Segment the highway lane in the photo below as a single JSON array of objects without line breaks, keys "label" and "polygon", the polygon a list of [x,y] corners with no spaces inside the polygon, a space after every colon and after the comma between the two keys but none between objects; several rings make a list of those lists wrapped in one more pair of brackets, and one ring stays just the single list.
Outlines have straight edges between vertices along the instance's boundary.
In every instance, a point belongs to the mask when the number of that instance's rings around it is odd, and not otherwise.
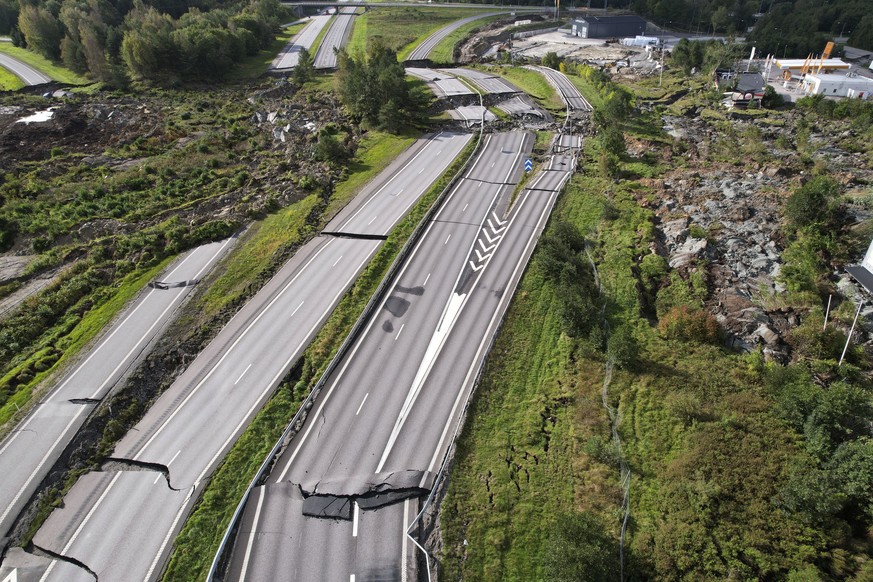
[{"label": "highway lane", "polygon": [[[434,473],[427,468],[436,451],[419,446],[417,462],[405,465],[401,462],[388,469],[391,445],[408,439],[399,420],[415,408],[430,419],[424,424],[438,441],[455,397],[431,407],[413,407],[409,396],[422,388],[438,359],[443,366],[460,367],[464,361],[437,358],[461,308],[456,290],[464,290],[478,274],[488,272],[486,264],[510,222],[502,215],[533,141],[528,133],[494,135],[469,175],[459,185],[430,224],[365,331],[325,386],[325,393],[302,430],[276,464],[266,486],[256,488],[246,510],[231,561],[230,580],[299,580],[367,578],[366,573],[399,571],[398,557],[404,554],[403,524],[410,521],[392,518],[396,527],[381,529],[381,516],[409,515],[405,503],[374,510],[358,511],[349,500],[378,499],[377,490],[426,490]],[[306,504],[297,486],[308,494],[332,495],[346,521],[326,527],[325,520],[301,515]],[[365,521],[378,535],[363,542],[355,532]],[[471,334],[451,332],[462,342],[477,341],[481,335]],[[441,385],[434,391],[447,393],[450,385]],[[483,315],[474,307],[462,312]],[[490,239],[492,248],[479,246]]]},{"label": "highway lane", "polygon": [[314,58],[314,67],[317,69],[332,69],[337,67],[337,59],[334,51],[343,48],[347,42],[351,31],[355,16],[356,8],[341,8],[338,14],[329,27],[318,48]]},{"label": "highway lane", "polygon": [[312,17],[311,22],[304,27],[283,49],[272,62],[270,68],[281,71],[293,69],[298,64],[300,51],[304,48],[310,50],[321,32],[328,24],[334,16],[324,14]]},{"label": "highway lane", "polygon": [[[380,245],[382,241],[322,236],[308,243],[230,322],[117,445],[112,457],[122,462],[82,477],[65,498],[64,507],[55,511],[33,538],[36,546],[80,560],[105,580],[150,580],[160,573],[171,543],[195,501],[204,480],[302,352],[340,298]],[[347,215],[337,215],[338,231],[366,226],[384,233],[403,216],[413,202],[431,185],[422,176],[438,176],[470,139],[467,134],[439,134],[435,139],[419,141],[403,159],[389,169],[403,175],[379,178],[366,188]],[[54,560],[41,580],[88,580],[92,577],[82,568],[75,577],[58,573],[67,566]],[[386,198],[395,202],[374,221],[357,210],[380,206]],[[414,183],[399,201],[391,185],[397,183]],[[125,463],[145,464],[154,470],[125,470]]]},{"label": "highway lane", "polygon": [[[0,445],[0,473],[4,476],[0,486],[0,536],[8,535],[10,528],[42,480],[95,407],[120,381],[151,342],[175,316],[178,307],[193,288],[192,284],[165,289],[147,288],[116,320],[105,334],[59,382],[55,388],[36,405],[32,411]],[[160,275],[159,280],[169,283],[193,282],[201,278],[228,248],[232,239],[223,242],[207,244],[190,251],[172,264]]]},{"label": "highway lane", "polygon": [[529,97],[525,94],[520,94],[500,102],[495,106],[512,116],[532,116],[537,117],[544,121],[551,121],[552,117],[543,110],[533,104]]},{"label": "highway lane", "polygon": [[463,18],[441,28],[433,33],[418,45],[407,57],[404,61],[419,61],[429,59],[431,51],[443,40],[453,32],[466,24],[477,20],[509,13],[505,11],[473,15],[469,17]]},{"label": "highway lane", "polygon": [[37,85],[51,82],[50,78],[27,64],[4,53],[0,53],[0,66],[4,67],[17,76],[27,85]]},{"label": "highway lane", "polygon": [[470,87],[455,77],[446,73],[434,69],[411,67],[406,67],[406,73],[426,81],[428,85],[437,97],[447,97],[477,94]]},{"label": "highway lane", "polygon": [[590,103],[585,99],[576,87],[563,73],[547,67],[531,65],[526,68],[536,71],[543,75],[556,89],[567,106],[570,110],[589,111],[593,110]]},{"label": "highway lane", "polygon": [[480,70],[463,68],[457,68],[453,69],[441,69],[442,72],[466,79],[486,94],[496,94],[521,93],[520,89],[515,86],[501,77]]}]

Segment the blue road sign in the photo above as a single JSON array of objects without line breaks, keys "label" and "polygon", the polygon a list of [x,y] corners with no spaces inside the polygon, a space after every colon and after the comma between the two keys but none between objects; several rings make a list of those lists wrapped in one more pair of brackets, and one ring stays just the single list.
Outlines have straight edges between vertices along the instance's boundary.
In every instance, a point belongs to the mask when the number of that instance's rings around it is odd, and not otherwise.
[{"label": "blue road sign", "polygon": [[526,172],[532,171],[533,165],[533,163],[531,159],[527,159],[526,158],[524,167]]}]

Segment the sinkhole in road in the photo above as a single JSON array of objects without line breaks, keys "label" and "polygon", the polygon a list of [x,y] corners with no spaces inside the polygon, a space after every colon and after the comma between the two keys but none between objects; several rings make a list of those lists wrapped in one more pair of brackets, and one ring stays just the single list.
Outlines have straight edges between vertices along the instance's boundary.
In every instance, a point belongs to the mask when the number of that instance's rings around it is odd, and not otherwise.
[{"label": "sinkhole in road", "polygon": [[103,463],[101,470],[108,473],[124,471],[149,471],[159,473],[163,476],[170,490],[175,491],[181,491],[180,489],[173,487],[171,483],[169,467],[160,463],[156,463],[132,460],[130,459],[109,457]]},{"label": "sinkhole in road", "polygon": [[408,499],[428,494],[433,482],[434,476],[430,471],[410,470],[353,476],[345,478],[323,480],[310,484],[297,484],[303,499],[302,514],[309,517],[346,520],[351,522],[354,503],[362,510],[373,510]]}]

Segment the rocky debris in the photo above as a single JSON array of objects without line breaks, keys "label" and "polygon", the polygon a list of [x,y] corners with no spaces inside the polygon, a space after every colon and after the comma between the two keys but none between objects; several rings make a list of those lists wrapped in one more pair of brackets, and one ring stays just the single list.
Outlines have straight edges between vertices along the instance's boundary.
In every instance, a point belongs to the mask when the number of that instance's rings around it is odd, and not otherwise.
[{"label": "rocky debris", "polygon": [[[706,305],[729,334],[729,346],[744,351],[762,349],[768,358],[786,362],[791,353],[784,339],[787,333],[800,322],[799,314],[767,306],[779,304],[778,295],[786,289],[781,281],[783,242],[781,224],[784,201],[793,189],[809,178],[795,151],[783,149],[786,143],[793,143],[796,135],[790,112],[784,126],[741,120],[734,124],[738,134],[751,124],[756,124],[764,150],[763,156],[776,160],[770,164],[750,160],[746,165],[711,162],[714,145],[722,138],[721,130],[701,119],[692,110],[687,117],[663,116],[664,130],[680,144],[687,161],[684,168],[669,172],[660,180],[640,180],[657,193],[639,200],[655,211],[658,240],[654,249],[683,275],[701,267],[706,269],[710,282],[711,296]],[[873,182],[873,172],[867,166],[865,154],[850,153],[826,136],[813,133],[811,141],[816,148],[812,156],[821,164],[826,164],[831,175],[849,188]],[[849,215],[859,222],[873,217],[873,209],[868,209],[865,192],[859,187],[858,202],[848,206]],[[863,299],[862,293],[847,275],[841,275],[838,285],[844,295],[856,301]],[[629,154],[636,147],[645,153],[646,144],[629,144]],[[873,305],[867,309],[873,317]]]}]

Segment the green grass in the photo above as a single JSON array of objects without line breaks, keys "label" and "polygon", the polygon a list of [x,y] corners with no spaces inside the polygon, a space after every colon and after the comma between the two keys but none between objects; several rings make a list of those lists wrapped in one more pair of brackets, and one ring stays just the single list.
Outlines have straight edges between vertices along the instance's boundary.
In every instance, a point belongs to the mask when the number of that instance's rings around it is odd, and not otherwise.
[{"label": "green grass", "polygon": [[55,64],[42,56],[22,48],[13,46],[11,43],[0,43],[0,51],[13,57],[31,66],[54,80],[59,82],[77,85],[84,85],[92,83],[88,79],[76,74],[61,66]]},{"label": "green grass", "polygon": [[228,80],[235,80],[254,79],[264,74],[279,53],[298,32],[303,28],[304,24],[298,24],[283,29],[274,40],[269,49],[261,51],[256,55],[251,56],[244,59],[229,72],[227,76]]},{"label": "green grass", "polygon": [[372,9],[357,19],[348,44],[348,53],[353,54],[364,54],[370,43],[378,39],[383,45],[396,50],[401,61],[419,43],[432,33],[455,20],[487,11],[480,8],[450,8],[444,9],[421,6],[391,7]]},{"label": "green grass", "polygon": [[[69,334],[57,346],[63,354],[54,365],[37,374],[27,386],[19,388],[0,409],[0,436],[6,433],[10,427],[5,424],[21,410],[27,410],[31,401],[31,397],[38,388],[40,383],[51,375],[67,366],[89,342],[93,339],[113,320],[129,301],[135,297],[173,258],[168,258],[149,270],[132,272],[120,282],[110,299],[98,307],[89,310]],[[29,367],[32,361],[40,358],[44,349],[36,353],[30,358],[6,374],[7,379],[16,376],[22,368]]]},{"label": "green grass", "polygon": [[501,66],[493,68],[487,70],[505,78],[532,97],[545,108],[553,112],[565,110],[565,106],[555,88],[538,72],[518,67]]},{"label": "green grass", "polygon": [[473,31],[483,27],[501,18],[506,18],[505,14],[502,15],[489,17],[474,21],[464,25],[451,33],[438,44],[434,48],[430,54],[430,60],[436,63],[450,63],[454,62],[454,49],[457,44],[470,36]]},{"label": "green grass", "polygon": [[208,314],[214,313],[243,294],[248,284],[264,270],[280,247],[304,240],[313,230],[305,221],[312,210],[319,202],[318,196],[313,194],[267,217],[252,226],[237,250],[230,256],[222,274],[204,295],[202,299],[203,311]]},{"label": "green grass", "polygon": [[350,175],[348,179],[337,185],[333,194],[325,216],[328,220],[350,201],[364,185],[373,179],[401,153],[415,142],[417,136],[410,135],[400,136],[378,131],[370,131],[359,146],[356,157],[349,166]]},{"label": "green grass", "polygon": [[301,359],[299,380],[293,385],[283,384],[243,434],[210,480],[201,499],[178,537],[164,578],[166,582],[204,579],[237,504],[261,463],[291,419],[305,396],[319,379],[387,272],[398,252],[454,174],[472,151],[471,143],[456,161],[423,197],[392,232],[348,293],[343,298]]},{"label": "green grass", "polygon": [[9,91],[13,91],[21,88],[25,86],[24,82],[20,78],[1,66],[0,69],[0,90]]}]

